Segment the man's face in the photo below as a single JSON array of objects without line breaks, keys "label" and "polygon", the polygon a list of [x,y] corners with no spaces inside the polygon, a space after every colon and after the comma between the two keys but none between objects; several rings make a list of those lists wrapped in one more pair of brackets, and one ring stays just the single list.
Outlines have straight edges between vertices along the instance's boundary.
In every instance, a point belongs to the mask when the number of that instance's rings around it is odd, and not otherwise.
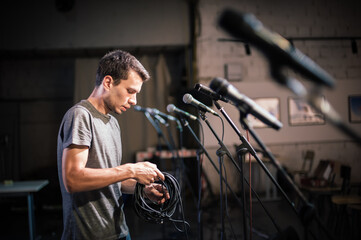
[{"label": "man's face", "polygon": [[142,79],[134,70],[130,70],[129,75],[127,80],[121,80],[118,85],[113,85],[113,80],[109,89],[109,93],[105,100],[105,104],[108,109],[113,112],[119,114],[126,111],[129,108],[137,103],[136,96],[140,91],[143,83]]}]

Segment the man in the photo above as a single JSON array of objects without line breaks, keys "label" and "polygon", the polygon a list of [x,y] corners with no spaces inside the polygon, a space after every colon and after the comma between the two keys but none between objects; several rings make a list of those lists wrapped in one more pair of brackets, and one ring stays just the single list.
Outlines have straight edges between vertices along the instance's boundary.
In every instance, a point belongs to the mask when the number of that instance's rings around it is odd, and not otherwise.
[{"label": "man", "polygon": [[130,239],[129,231],[125,219],[123,210],[122,193],[133,193],[136,182],[146,185],[144,191],[151,200],[163,203],[169,198],[169,194],[158,184],[153,183],[159,179],[164,180],[164,176],[154,164],[148,162],[121,164],[122,151],[121,144],[120,128],[116,119],[108,113],[112,112],[120,114],[136,104],[136,96],[141,90],[143,82],[149,79],[149,74],[135,57],[124,51],[116,50],[105,55],[100,61],[97,71],[95,88],[87,100],[83,100],[68,110],[64,117],[59,130],[57,155],[58,171],[63,201],[63,220],[64,226],[62,239]]}]

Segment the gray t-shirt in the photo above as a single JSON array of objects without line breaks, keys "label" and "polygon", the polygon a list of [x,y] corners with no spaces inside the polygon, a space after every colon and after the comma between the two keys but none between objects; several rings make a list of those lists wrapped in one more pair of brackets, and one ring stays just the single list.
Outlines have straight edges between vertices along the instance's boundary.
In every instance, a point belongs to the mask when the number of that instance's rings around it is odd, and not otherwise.
[{"label": "gray t-shirt", "polygon": [[83,100],[68,110],[63,119],[60,128],[58,136],[57,156],[58,172],[63,201],[63,222],[64,226],[62,239],[103,239],[116,239],[128,235],[128,228],[124,217],[122,196],[121,189],[121,183],[119,182],[97,190],[72,193],[66,192],[62,179],[62,156],[63,150],[72,144],[89,147],[89,154],[86,167],[91,168],[111,168],[120,165],[122,153],[121,144],[120,128],[117,121],[113,116],[100,113],[88,100]]}]

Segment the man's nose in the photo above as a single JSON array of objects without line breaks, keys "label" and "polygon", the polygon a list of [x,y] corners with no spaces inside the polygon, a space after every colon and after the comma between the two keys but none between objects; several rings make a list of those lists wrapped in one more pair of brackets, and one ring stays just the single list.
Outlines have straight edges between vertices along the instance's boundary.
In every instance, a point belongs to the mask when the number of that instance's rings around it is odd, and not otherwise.
[{"label": "man's nose", "polygon": [[135,94],[134,96],[130,97],[128,102],[129,102],[130,105],[136,105],[137,101],[136,96]]}]

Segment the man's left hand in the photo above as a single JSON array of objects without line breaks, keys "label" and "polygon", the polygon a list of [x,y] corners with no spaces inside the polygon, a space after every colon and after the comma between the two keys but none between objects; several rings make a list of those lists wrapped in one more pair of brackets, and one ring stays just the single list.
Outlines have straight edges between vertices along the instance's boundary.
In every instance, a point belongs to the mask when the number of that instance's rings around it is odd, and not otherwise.
[{"label": "man's left hand", "polygon": [[151,183],[153,184],[145,185],[144,190],[145,196],[149,199],[154,202],[157,202],[158,204],[162,204],[167,200],[171,197],[170,196],[167,190],[163,185],[156,183]]}]

